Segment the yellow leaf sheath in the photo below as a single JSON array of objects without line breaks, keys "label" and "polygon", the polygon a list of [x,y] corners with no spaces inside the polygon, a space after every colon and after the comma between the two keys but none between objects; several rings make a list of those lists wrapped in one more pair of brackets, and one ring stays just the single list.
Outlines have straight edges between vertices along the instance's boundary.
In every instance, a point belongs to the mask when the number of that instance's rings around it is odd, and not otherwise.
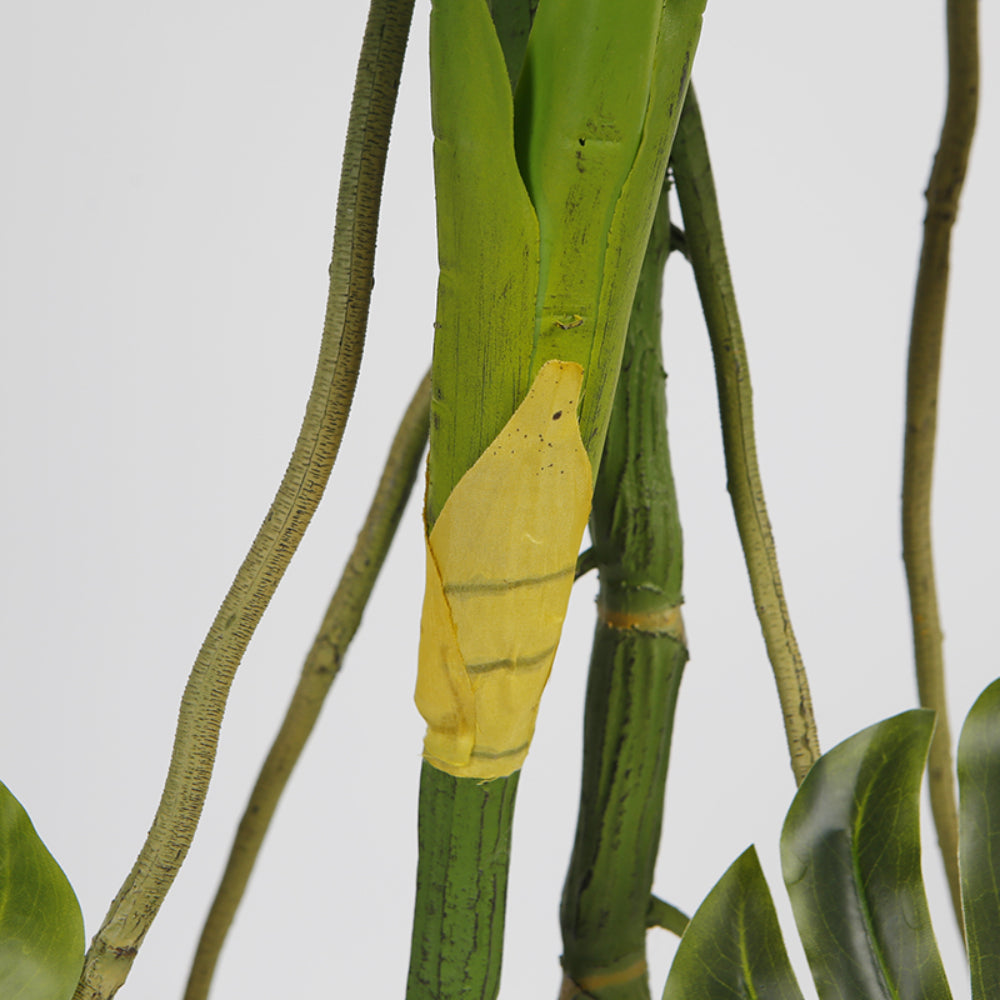
[{"label": "yellow leaf sheath", "polygon": [[501,432],[452,490],[427,540],[427,576],[420,637],[416,703],[428,726],[423,755],[430,764],[455,776],[491,779],[511,774],[523,765],[534,729],[540,699],[553,662],[574,577],[577,556],[592,497],[592,469],[580,435],[577,411],[584,370],[577,364],[551,360],[542,367],[529,392]]}]

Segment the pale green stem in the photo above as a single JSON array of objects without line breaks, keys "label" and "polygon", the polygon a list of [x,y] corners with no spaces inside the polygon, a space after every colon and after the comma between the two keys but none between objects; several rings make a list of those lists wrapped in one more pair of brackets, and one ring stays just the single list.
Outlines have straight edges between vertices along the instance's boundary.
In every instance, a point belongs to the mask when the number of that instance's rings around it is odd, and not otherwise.
[{"label": "pale green stem", "polygon": [[185,1000],[204,1000],[208,995],[216,964],[282,793],[314,727],[348,647],[352,641],[410,495],[427,438],[430,398],[430,375],[426,375],[408,407],[393,442],[371,507],[302,669],[301,676],[281,726],[265,760],[241,820],[213,903],[204,926],[186,986]]},{"label": "pale green stem", "polygon": [[693,267],[709,333],[715,366],[729,489],[756,608],[779,695],[793,771],[798,784],[819,756],[819,744],[806,673],[787,609],[757,461],[748,362],[723,237],[713,177],[699,109],[691,87],[680,120],[672,154],[676,184],[684,222],[686,250]]},{"label": "pale green stem", "polygon": [[358,68],[340,184],[327,309],[317,369],[298,440],[278,492],[197,657],[182,698],[173,751],[162,796],[145,844],[110,908],[87,953],[75,1000],[108,1000],[123,985],[140,946],[190,847],[206,796],[228,692],[242,655],[321,498],[340,444],[360,364],[370,296],[379,202],[390,125],[414,0],[373,0]]},{"label": "pale green stem", "polygon": [[958,828],[955,785],[945,687],[942,636],[936,592],[931,535],[931,502],[939,377],[948,282],[951,230],[956,217],[976,123],[978,96],[977,0],[947,0],[948,65],[949,69],[947,106],[939,144],[926,193],[927,208],[912,318],[908,368],[902,506],[903,553],[910,599],[915,660],[920,704],[936,711],[937,725],[929,753],[928,778],[932,811],[958,925],[963,925],[958,858]]}]

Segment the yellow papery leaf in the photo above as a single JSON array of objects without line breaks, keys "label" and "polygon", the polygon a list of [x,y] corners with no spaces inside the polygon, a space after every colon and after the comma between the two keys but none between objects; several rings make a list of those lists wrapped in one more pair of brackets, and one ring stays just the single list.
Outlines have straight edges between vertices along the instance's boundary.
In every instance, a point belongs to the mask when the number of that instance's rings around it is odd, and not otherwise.
[{"label": "yellow papery leaf", "polygon": [[420,641],[416,703],[428,726],[423,755],[432,765],[456,776],[489,779],[511,774],[523,764],[534,729],[539,703],[558,645],[592,495],[592,469],[580,435],[577,410],[584,369],[575,364],[551,360],[542,367],[529,392],[501,432],[452,490],[427,540],[427,573]]}]

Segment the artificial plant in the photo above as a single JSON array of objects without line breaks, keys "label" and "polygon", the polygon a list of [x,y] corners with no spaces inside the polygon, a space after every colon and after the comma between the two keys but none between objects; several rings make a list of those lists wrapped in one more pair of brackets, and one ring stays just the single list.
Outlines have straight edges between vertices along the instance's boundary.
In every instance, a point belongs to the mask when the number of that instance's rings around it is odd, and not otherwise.
[{"label": "artificial plant", "polygon": [[[632,20],[602,3],[487,4],[442,0],[435,7],[434,96],[442,270],[431,404],[427,526],[431,534],[453,491],[500,433],[550,360],[579,367],[579,437],[604,502],[594,509],[594,549],[581,568],[595,564],[603,576],[598,636],[624,647],[653,638],[670,650],[664,702],[667,715],[680,673],[678,562],[663,569],[663,592],[650,605],[615,593],[631,572],[615,575],[631,539],[602,545],[600,532],[623,528],[646,508],[646,498],[624,505],[625,524],[613,522],[622,465],[651,456],[633,442],[663,429],[657,355],[624,344],[626,320],[656,307],[634,293],[645,249],[654,288],[663,246],[645,240],[663,184],[670,144],[688,82],[700,11],[698,4],[644,4]],[[360,87],[345,166],[326,336],[302,437],[282,490],[196,664],[178,731],[178,752],[150,840],[91,948],[78,996],[111,996],[120,985],[189,845],[205,793],[222,705],[239,657],[317,501],[337,449],[355,377],[371,270],[357,238],[371,248],[384,147],[410,10],[406,4],[374,3],[359,75]],[[429,763],[423,771],[422,849],[410,990],[414,997],[474,989],[492,996],[499,978],[503,891],[517,774],[452,774]],[[674,149],[674,168],[685,230],[675,238],[695,267],[716,351],[732,490],[740,522],[756,597],[782,693],[794,768],[800,780],[818,753],[802,670],[774,572],[770,534],[752,459],[747,373],[713,209],[705,226],[704,171],[692,157],[690,141]],[[603,965],[604,930],[584,945],[581,883],[601,866],[577,854],[571,866],[563,908],[568,989],[603,995],[646,987],[636,943]],[[638,920],[658,838],[656,816],[642,831],[641,881],[610,879],[597,908],[630,896],[628,919],[615,917],[615,933],[627,922],[633,943],[643,933]],[[652,375],[647,425],[603,441],[607,424],[615,425],[614,386],[626,407],[629,373]],[[600,712],[615,703],[601,688],[600,670],[613,672],[617,651],[608,657],[596,649],[589,733],[607,732]],[[656,768],[647,797],[655,814],[665,768],[664,717],[651,719]],[[616,817],[587,792],[586,763],[579,850],[587,853],[589,808],[611,823]],[[620,757],[593,740],[587,748],[613,770]],[[713,322],[713,295],[730,315]],[[618,802],[635,806],[627,779]],[[407,437],[410,470],[420,438]],[[670,911],[647,900],[646,918]],[[324,689],[334,673],[326,666],[315,686]],[[615,43],[591,48],[586,42],[606,36]],[[516,657],[499,657],[504,669],[517,669]],[[430,729],[454,735],[438,717]],[[604,690],[629,689],[619,676]],[[650,474],[670,480],[669,464]]]}]

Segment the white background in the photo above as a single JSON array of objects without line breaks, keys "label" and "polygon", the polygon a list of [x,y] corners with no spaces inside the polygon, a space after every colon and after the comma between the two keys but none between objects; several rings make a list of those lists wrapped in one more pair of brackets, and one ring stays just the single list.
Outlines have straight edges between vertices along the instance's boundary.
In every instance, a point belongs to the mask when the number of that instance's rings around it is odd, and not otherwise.
[{"label": "white background", "polygon": [[[0,522],[0,776],[19,797],[77,889],[90,937],[138,851],[159,798],[180,692],[203,635],[270,501],[294,442],[315,360],[324,305],[339,160],[364,13],[360,0],[146,4],[66,1],[10,5],[0,41],[0,331],[2,518]],[[905,349],[926,182],[943,108],[943,2],[854,0],[831,5],[710,0],[696,71],[754,376],[761,464],[790,605],[809,670],[823,748],[915,702],[898,522]],[[415,499],[317,731],[288,790],[219,968],[214,997],[401,995],[405,981],[416,849],[415,814],[422,723],[411,703],[422,574],[419,501]],[[428,2],[419,0],[389,164],[368,345],[351,422],[326,498],[251,646],[232,693],[213,783],[195,844],[120,996],[150,1000],[179,999],[188,962],[236,822],[373,489],[392,429],[429,357],[436,281],[426,55]],[[747,844],[756,842],[790,934],[775,843],[793,788],[776,699],[728,506],[709,351],[686,264],[671,260],[665,338],[672,445],[686,538],[686,617],[692,655],[681,694],[656,891],[690,912]],[[981,125],[957,231],[940,411],[936,538],[954,728],[997,673],[997,372],[1000,368],[996,289],[1000,125],[993,67],[1000,29],[994,5],[984,4]],[[558,898],[575,822],[582,700],[595,584],[578,585],[519,795],[502,997],[554,997],[558,980]],[[927,882],[957,997],[968,992],[935,855],[927,853]],[[654,984],[662,984],[674,941],[654,932]]]}]

